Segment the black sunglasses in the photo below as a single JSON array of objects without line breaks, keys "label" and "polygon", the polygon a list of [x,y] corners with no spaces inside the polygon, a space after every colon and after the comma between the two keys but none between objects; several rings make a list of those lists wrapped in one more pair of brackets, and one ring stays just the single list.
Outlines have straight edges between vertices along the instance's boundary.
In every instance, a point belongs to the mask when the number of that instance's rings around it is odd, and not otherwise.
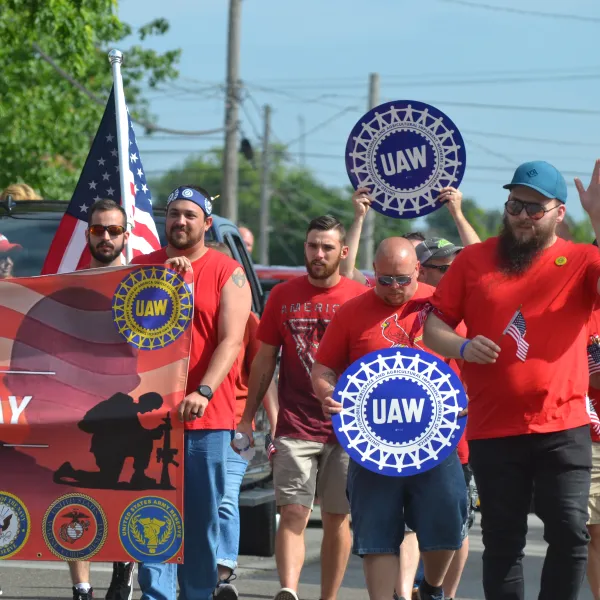
[{"label": "black sunglasses", "polygon": [[379,284],[386,287],[391,286],[395,283],[402,287],[408,286],[412,280],[412,276],[407,275],[392,276],[388,275],[377,276],[377,280]]},{"label": "black sunglasses", "polygon": [[433,265],[423,264],[422,267],[439,270],[442,274],[445,274],[450,267],[452,265]]},{"label": "black sunglasses", "polygon": [[94,225],[90,225],[88,229],[91,234],[97,236],[103,236],[105,231],[109,231],[108,232],[110,236],[118,236],[123,234],[125,230],[125,227],[118,225],[107,225],[107,226],[98,224]]},{"label": "black sunglasses", "polygon": [[509,199],[505,204],[506,211],[512,216],[519,216],[524,208],[527,215],[534,220],[539,220],[547,213],[559,207],[560,204],[549,209],[546,209],[542,204],[536,203],[525,202],[515,199]]}]

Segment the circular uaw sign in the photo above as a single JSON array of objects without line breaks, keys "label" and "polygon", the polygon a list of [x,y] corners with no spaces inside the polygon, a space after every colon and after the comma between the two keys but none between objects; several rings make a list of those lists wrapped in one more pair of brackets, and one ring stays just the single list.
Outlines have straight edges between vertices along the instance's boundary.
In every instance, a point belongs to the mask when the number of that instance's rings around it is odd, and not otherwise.
[{"label": "circular uaw sign", "polygon": [[457,415],[468,405],[465,391],[457,375],[443,360],[423,350],[410,348],[388,348],[368,354],[355,362],[343,373],[336,386],[333,397],[343,405],[342,413],[333,416],[333,426],[339,441],[353,460],[371,471],[391,476],[408,476],[424,472],[436,466],[454,451],[463,432],[466,419]]},{"label": "circular uaw sign", "polygon": [[437,199],[439,189],[449,186],[458,187],[465,172],[466,156],[464,142],[460,133],[453,122],[437,108],[421,102],[404,100],[385,103],[376,107],[363,116],[353,128],[347,141],[345,158],[348,175],[354,188],[369,187],[374,201],[372,207],[384,215],[396,218],[410,219],[426,215],[438,209],[442,205]]}]

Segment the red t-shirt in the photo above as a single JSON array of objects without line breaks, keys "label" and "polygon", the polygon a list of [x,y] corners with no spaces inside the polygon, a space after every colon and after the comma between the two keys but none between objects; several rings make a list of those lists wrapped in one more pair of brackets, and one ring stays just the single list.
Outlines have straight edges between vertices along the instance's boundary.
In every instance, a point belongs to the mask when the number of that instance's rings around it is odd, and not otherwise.
[{"label": "red t-shirt", "polygon": [[314,394],[310,374],[321,339],[335,312],[348,300],[366,292],[368,288],[352,280],[342,277],[339,283],[330,288],[316,287],[310,283],[306,275],[275,286],[270,294],[258,328],[258,338],[262,342],[282,349],[278,388],[279,408],[277,427],[277,437],[285,436],[324,443],[332,443],[336,441],[330,420],[324,417],[320,403]]},{"label": "red t-shirt", "polygon": [[[236,269],[240,267],[238,263],[222,253],[209,248],[202,257],[192,263],[194,283],[194,312],[192,336],[186,392],[190,393],[196,390],[200,384],[218,344],[218,324],[221,290]],[[205,429],[216,430],[235,430],[235,380],[237,376],[237,368],[235,364],[223,381],[213,393],[214,394],[203,416],[199,419],[185,423],[185,428],[193,430]],[[168,257],[164,248],[145,255],[134,257],[132,264],[164,264]]]},{"label": "red t-shirt", "polygon": [[[600,362],[600,347],[598,344],[600,333],[600,309],[596,308],[590,318],[588,325],[587,332],[588,336],[586,342],[587,348],[588,360],[596,365]],[[600,383],[600,373],[590,376],[590,382],[588,390],[588,395],[591,401],[592,406],[595,411],[597,416],[600,416],[600,389],[591,386],[591,382],[592,376],[596,384]],[[592,419],[591,428],[591,433],[592,441],[597,443],[600,442],[600,424],[596,419]],[[596,303],[596,307],[600,305]]]},{"label": "red t-shirt", "polygon": [[[496,364],[484,365],[464,362],[462,374],[470,399],[466,439],[496,438],[531,433],[545,433],[574,428],[590,422],[584,402],[588,385],[586,347],[586,325],[597,297],[597,285],[600,274],[600,252],[592,246],[576,244],[559,239],[549,248],[543,251],[524,276],[510,277],[498,271],[496,237],[482,243],[467,247],[459,254],[437,288],[432,301],[436,315],[452,326],[464,319],[469,339],[481,335],[496,342],[502,349]],[[518,358],[515,338],[502,334],[519,308],[527,329],[524,338],[529,345],[525,362]]]},{"label": "red t-shirt", "polygon": [[236,398],[235,413],[235,418],[236,426],[241,421],[247,400],[248,392],[248,383],[251,366],[258,351],[260,344],[257,334],[259,319],[252,311],[246,325],[244,336],[243,345],[236,361],[236,366],[238,373],[235,382],[235,394]]}]

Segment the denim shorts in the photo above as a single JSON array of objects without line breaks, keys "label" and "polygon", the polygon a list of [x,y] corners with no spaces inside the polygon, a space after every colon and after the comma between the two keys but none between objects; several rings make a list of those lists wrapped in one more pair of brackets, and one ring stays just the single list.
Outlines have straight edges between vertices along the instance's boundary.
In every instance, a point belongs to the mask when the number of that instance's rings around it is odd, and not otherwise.
[{"label": "denim shorts", "polygon": [[421,552],[444,550],[456,550],[461,547],[467,528],[467,495],[465,491],[465,475],[455,451],[438,466],[421,474],[405,477],[395,477],[378,474],[364,468],[354,461],[350,461],[348,476],[348,493],[351,511],[353,531],[353,553],[361,557],[367,554],[399,554],[399,548],[404,537],[405,525],[416,532]]}]

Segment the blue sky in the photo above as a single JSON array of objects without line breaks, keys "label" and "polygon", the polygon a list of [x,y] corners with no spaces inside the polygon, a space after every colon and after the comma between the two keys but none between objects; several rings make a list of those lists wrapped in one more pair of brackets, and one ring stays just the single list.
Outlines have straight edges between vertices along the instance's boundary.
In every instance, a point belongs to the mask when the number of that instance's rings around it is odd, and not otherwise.
[{"label": "blue sky", "polygon": [[[569,185],[568,212],[577,219],[584,218],[572,177],[579,175],[587,186],[595,158],[600,157],[600,57],[597,50],[597,31],[600,20],[600,3],[594,0],[571,0],[570,4],[535,0],[304,0],[242,0],[241,76],[248,90],[241,116],[243,131],[255,145],[262,130],[260,108],[268,102],[273,108],[273,131],[277,142],[290,143],[300,135],[300,118],[305,122],[305,162],[326,185],[348,185],[343,150],[350,130],[366,110],[369,72],[379,72],[381,79],[380,101],[408,99],[431,103],[450,116],[464,136],[467,153],[467,170],[460,189],[486,208],[500,208],[507,196],[501,185],[509,181],[516,165],[527,160],[546,159],[563,172]],[[162,126],[188,130],[204,130],[223,126],[223,87],[225,75],[228,4],[227,0],[120,0],[119,17],[135,27],[161,16],[170,21],[171,31],[146,43],[159,51],[181,47],[180,79],[175,85],[148,92],[152,109]],[[138,144],[149,177],[182,162],[188,154],[222,144],[221,136],[185,139],[161,135],[152,140],[139,134]],[[485,4],[535,13],[530,15],[484,9]],[[301,147],[295,142],[288,147],[295,159],[301,161]],[[563,13],[562,18],[542,14]]]}]

